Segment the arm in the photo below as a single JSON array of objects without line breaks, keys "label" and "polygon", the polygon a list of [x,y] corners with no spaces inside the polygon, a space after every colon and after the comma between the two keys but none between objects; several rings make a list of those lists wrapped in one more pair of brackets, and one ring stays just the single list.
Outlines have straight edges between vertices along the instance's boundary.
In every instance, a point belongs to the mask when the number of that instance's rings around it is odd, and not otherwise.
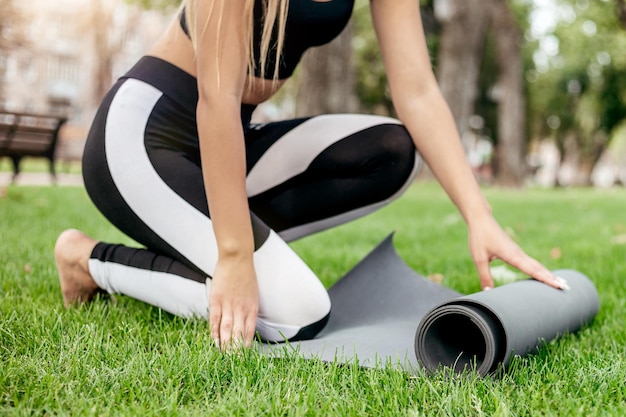
[{"label": "arm", "polygon": [[197,44],[196,65],[199,95],[197,110],[197,120],[203,177],[218,249],[218,261],[212,278],[210,290],[210,324],[212,337],[223,347],[229,346],[232,338],[242,338],[246,345],[250,343],[254,334],[258,305],[258,290],[253,263],[254,249],[250,216],[245,188],[245,151],[240,112],[241,100],[246,74],[246,65],[243,12],[242,1],[228,0],[223,2],[223,10],[210,10],[212,2],[198,1],[197,22]]},{"label": "arm", "polygon": [[432,70],[422,26],[418,0],[371,0],[372,15],[388,77],[394,104],[399,117],[408,130],[421,154],[467,223],[470,237],[470,249],[479,274],[482,288],[494,287],[488,264],[492,259],[499,258],[533,277],[554,287],[561,288],[561,284],[544,266],[524,253],[502,230],[491,215],[491,209],[482,194],[467,161],[452,115],[440,92]]}]

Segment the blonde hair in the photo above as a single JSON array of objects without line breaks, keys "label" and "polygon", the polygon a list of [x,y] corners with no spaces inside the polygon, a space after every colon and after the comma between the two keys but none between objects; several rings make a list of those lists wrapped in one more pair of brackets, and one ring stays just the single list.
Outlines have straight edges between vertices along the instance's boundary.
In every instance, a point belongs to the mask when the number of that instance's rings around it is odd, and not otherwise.
[{"label": "blonde hair", "polygon": [[[271,49],[275,48],[275,63],[273,71],[273,80],[277,81],[279,72],[280,58],[282,52],[285,34],[285,29],[288,6],[288,0],[245,0],[244,13],[246,48],[247,66],[248,74],[254,75],[256,67],[254,52],[254,43],[260,43],[259,78],[265,78],[265,72],[269,54]],[[198,55],[196,33],[197,1],[210,1],[211,5],[207,21],[218,7],[218,37],[221,30],[222,15],[225,2],[234,0],[185,0],[183,4],[185,8],[185,16],[195,53]],[[263,6],[263,25],[261,39],[255,39],[254,32],[254,7],[256,1],[261,1]],[[276,27],[277,33],[276,45],[272,45],[272,35]]]}]

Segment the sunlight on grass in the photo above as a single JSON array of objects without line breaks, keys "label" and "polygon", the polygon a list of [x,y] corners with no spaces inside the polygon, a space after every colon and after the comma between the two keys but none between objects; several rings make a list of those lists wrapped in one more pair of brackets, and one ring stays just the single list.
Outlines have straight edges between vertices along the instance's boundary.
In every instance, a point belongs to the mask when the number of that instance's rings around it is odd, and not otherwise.
[{"label": "sunlight on grass", "polygon": [[[0,415],[56,414],[75,415],[294,415],[447,416],[624,415],[626,411],[626,331],[623,318],[626,310],[626,242],[618,238],[626,234],[626,194],[621,190],[485,190],[496,217],[523,248],[551,268],[575,268],[587,274],[597,285],[601,299],[601,310],[593,323],[578,333],[550,343],[533,356],[514,359],[508,372],[481,379],[473,374],[453,376],[444,371],[431,375],[412,376],[390,369],[371,370],[295,358],[269,359],[253,351],[224,355],[213,347],[204,321],[178,319],[130,298],[98,299],[89,305],[67,310],[63,308],[52,253],[55,237],[65,228],[76,227],[102,240],[133,244],[104,220],[91,204],[83,188],[43,187],[10,187],[0,201],[1,258],[0,271]],[[438,186],[431,184],[415,184],[401,200],[364,219],[297,242],[292,245],[329,287],[389,233],[395,230],[395,244],[404,261],[423,275],[441,274],[443,284],[465,293],[479,290],[478,279],[467,250],[465,225]]]}]

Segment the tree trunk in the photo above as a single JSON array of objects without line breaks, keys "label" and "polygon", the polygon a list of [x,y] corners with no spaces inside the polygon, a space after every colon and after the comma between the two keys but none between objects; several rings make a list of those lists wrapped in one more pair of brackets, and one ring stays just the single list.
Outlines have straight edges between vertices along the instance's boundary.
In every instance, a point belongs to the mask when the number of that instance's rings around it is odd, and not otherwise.
[{"label": "tree trunk", "polygon": [[94,51],[93,76],[94,81],[93,93],[94,103],[99,103],[112,85],[113,65],[116,57],[123,48],[125,37],[129,36],[136,27],[139,22],[139,14],[135,11],[124,17],[123,23],[116,27],[115,4],[110,2],[110,0],[91,0],[91,15],[86,21],[89,30],[92,34],[93,38]]},{"label": "tree trunk", "polygon": [[526,140],[525,129],[525,101],[523,91],[523,66],[519,41],[521,35],[519,27],[508,5],[506,0],[492,0],[492,26],[496,43],[496,51],[498,67],[498,78],[496,90],[496,96],[498,103],[498,143],[496,155],[496,182],[501,185],[512,186],[522,186],[525,172],[524,149]]},{"label": "tree trunk", "polygon": [[357,101],[354,89],[355,83],[355,73],[352,63],[352,27],[350,23],[338,38],[329,44],[318,48],[314,48],[308,51],[303,59],[299,75],[298,90],[296,97],[296,113],[297,117],[331,113],[346,113],[355,112],[357,108]]},{"label": "tree trunk", "polygon": [[0,102],[3,102],[3,82],[6,69],[6,63],[4,58],[9,54],[10,50],[27,44],[26,36],[27,28],[23,17],[17,8],[14,0],[0,0]]},{"label": "tree trunk", "polygon": [[617,11],[620,22],[622,26],[626,29],[626,2],[623,0],[617,0]]},{"label": "tree trunk", "polygon": [[474,112],[474,107],[478,92],[478,85],[480,66],[484,50],[489,18],[488,2],[484,0],[435,0],[435,14],[442,26],[437,74],[439,83],[442,93],[449,105],[461,135],[468,130],[469,118]]},{"label": "tree trunk", "polygon": [[93,97],[94,103],[99,103],[110,87],[112,80],[111,68],[112,64],[112,59],[115,52],[112,48],[112,44],[109,33],[113,30],[112,23],[112,11],[104,5],[102,0],[92,0],[92,10],[89,22],[92,32],[95,56],[93,72]]}]

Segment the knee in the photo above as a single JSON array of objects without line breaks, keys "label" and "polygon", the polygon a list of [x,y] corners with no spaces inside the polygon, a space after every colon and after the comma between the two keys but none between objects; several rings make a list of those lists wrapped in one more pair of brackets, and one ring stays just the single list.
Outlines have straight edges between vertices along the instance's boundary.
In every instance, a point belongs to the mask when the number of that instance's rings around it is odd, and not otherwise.
[{"label": "knee", "polygon": [[409,175],[414,169],[415,165],[419,163],[416,153],[416,149],[412,139],[407,130],[403,125],[397,124],[388,124],[375,127],[378,131],[378,141],[380,148],[380,152],[381,156],[401,177]]},{"label": "knee", "polygon": [[259,315],[256,327],[257,332],[261,339],[266,342],[277,342],[306,340],[314,338],[327,324],[330,314],[330,300],[326,291],[324,289],[323,293],[315,294],[307,294],[298,300],[293,300],[287,306],[283,305],[281,317],[269,317],[266,315]]},{"label": "knee", "polygon": [[383,124],[371,128],[372,132],[371,138],[374,143],[373,147],[374,153],[371,157],[375,167],[376,173],[384,183],[388,193],[394,194],[402,189],[414,179],[421,165],[421,160],[418,155],[412,139],[406,128],[400,124]]},{"label": "knee", "polygon": [[327,291],[314,273],[284,241],[275,233],[271,231],[266,240],[255,253],[255,266],[259,290],[259,312],[256,329],[261,339],[265,341],[276,342],[310,339],[322,330],[327,321],[330,310],[330,299]]}]

